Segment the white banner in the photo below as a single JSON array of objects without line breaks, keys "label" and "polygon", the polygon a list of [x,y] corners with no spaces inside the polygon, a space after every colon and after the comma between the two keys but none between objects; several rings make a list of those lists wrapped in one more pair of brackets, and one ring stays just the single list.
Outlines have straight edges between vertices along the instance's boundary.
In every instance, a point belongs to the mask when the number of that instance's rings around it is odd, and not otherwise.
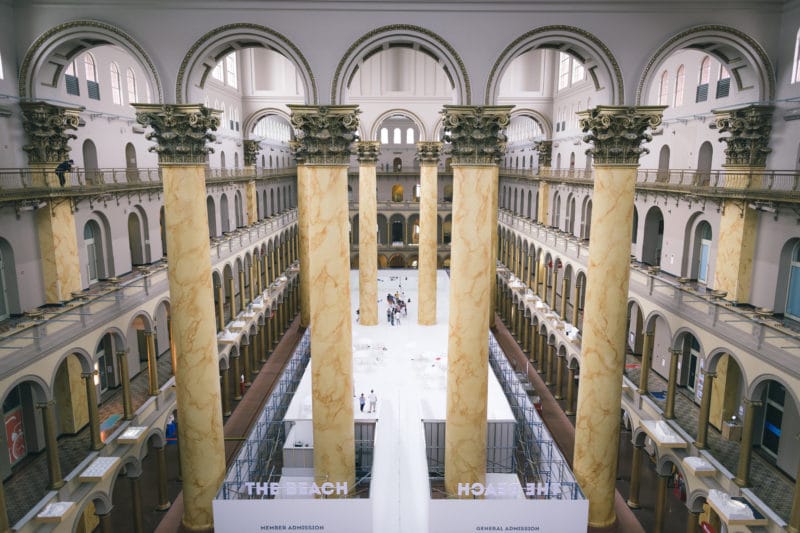
[{"label": "white banner", "polygon": [[369,499],[254,499],[250,500],[213,500],[214,526],[215,533],[257,533],[281,531],[310,532],[323,531],[330,533],[372,533],[372,507]]},{"label": "white banner", "polygon": [[470,533],[503,532],[572,533],[586,533],[588,524],[588,500],[478,499],[463,500],[430,500],[430,510],[429,533]]}]

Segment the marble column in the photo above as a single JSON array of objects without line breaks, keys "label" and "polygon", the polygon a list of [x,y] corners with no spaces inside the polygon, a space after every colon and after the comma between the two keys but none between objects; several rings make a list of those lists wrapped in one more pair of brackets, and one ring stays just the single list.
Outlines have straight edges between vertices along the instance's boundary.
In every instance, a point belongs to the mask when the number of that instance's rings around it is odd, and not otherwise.
[{"label": "marble column", "polygon": [[682,355],[682,350],[678,349],[670,349],[670,365],[668,387],[664,412],[663,416],[667,419],[674,419],[675,417],[674,411],[675,401],[675,396],[677,392],[678,366],[679,361]]},{"label": "marble column", "polygon": [[261,318],[259,325],[259,338],[261,343],[260,350],[260,364],[263,366],[264,363],[266,363],[268,354],[268,339],[267,328],[263,318]]},{"label": "marble column", "polygon": [[227,288],[228,296],[229,296],[228,305],[230,316],[230,321],[234,321],[237,316],[236,304],[235,289],[234,280],[232,274],[227,276],[225,280]]},{"label": "marble column", "polygon": [[212,501],[225,475],[225,461],[217,341],[216,337],[209,240],[206,232],[196,230],[207,226],[205,174],[208,149],[205,142],[215,140],[208,130],[215,130],[220,120],[213,111],[201,105],[175,105],[135,104],[138,122],[153,129],[147,138],[156,140],[162,174],[169,264],[168,275],[177,370],[176,394],[180,420],[178,427],[181,469],[183,477],[183,527],[191,531],[212,529],[213,525]]},{"label": "marble column", "polygon": [[544,364],[546,359],[547,344],[547,339],[546,334],[539,334],[539,344],[537,366],[538,366],[537,371],[541,374],[545,373],[545,368]]},{"label": "marble column", "polygon": [[553,361],[555,358],[555,348],[554,344],[548,343],[547,348],[547,353],[545,367],[545,384],[549,386],[553,385]]},{"label": "marble column", "polygon": [[[359,313],[359,324],[366,326],[373,326],[378,324],[377,251],[377,210],[376,167],[380,150],[380,143],[376,141],[362,141],[355,144],[359,166],[359,191],[358,195],[359,217],[358,240],[359,262],[359,299],[358,303]],[[422,297],[420,292],[420,301]]]},{"label": "marble column", "polygon": [[249,342],[243,342],[240,346],[241,355],[242,361],[242,372],[244,376],[245,380],[245,386],[251,386],[251,361],[250,346]]},{"label": "marble column", "polygon": [[668,475],[663,475],[659,474],[658,476],[656,502],[655,501],[654,533],[662,533],[664,530],[664,521],[666,509],[667,489]]},{"label": "marble column", "polygon": [[35,406],[41,410],[43,419],[43,427],[45,435],[46,454],[48,467],[49,481],[48,488],[55,491],[64,485],[59,458],[56,434],[56,424],[54,408],[55,404],[55,400],[50,400],[46,402],[39,403]]},{"label": "marble column", "polygon": [[641,394],[647,394],[648,388],[648,381],[652,357],[652,351],[654,339],[654,332],[646,331],[644,334],[643,347],[641,361],[639,386],[638,391]]},{"label": "marble column", "polygon": [[[730,135],[719,139],[727,144],[724,167],[726,171],[724,188],[741,190],[760,189],[768,155],[771,151],[769,145],[772,123],[773,105],[749,105],[742,108],[715,111],[716,118],[713,127]],[[748,303],[750,296],[756,236],[759,212],[749,207],[751,203],[741,200],[737,198],[723,199],[723,206],[720,222],[717,253],[714,271],[714,289],[727,292],[727,299],[734,302]]]},{"label": "marble column", "polygon": [[703,376],[703,395],[701,399],[701,404],[699,413],[697,434],[697,438],[694,444],[699,449],[705,449],[707,446],[707,440],[709,416],[712,393],[713,383],[716,376],[716,372],[705,372]]},{"label": "marble column", "polygon": [[436,304],[437,286],[438,247],[437,242],[438,214],[438,165],[442,150],[442,142],[417,142],[417,158],[420,163],[420,181],[421,185],[420,206],[420,216],[418,286],[418,325],[436,325],[437,308]]},{"label": "marble column", "polygon": [[574,416],[575,414],[574,404],[575,392],[575,379],[576,381],[575,369],[571,367],[568,367],[567,388],[567,396],[565,410],[565,414],[568,416]]},{"label": "marble column", "polygon": [[551,296],[549,304],[551,308],[554,313],[558,311],[557,306],[557,296],[558,274],[559,269],[560,261],[554,261],[551,273],[552,277],[551,284]]},{"label": "marble column", "polygon": [[[250,180],[245,185],[245,195],[246,221],[247,225],[252,225],[258,221],[257,198],[256,184],[254,180]],[[247,165],[244,170],[253,174],[256,172],[254,167],[247,168]]]},{"label": "marble column", "polygon": [[565,274],[562,278],[561,291],[561,296],[560,317],[562,321],[566,321],[567,317],[566,314],[567,304],[568,284],[569,280],[567,278]]},{"label": "marble column", "polygon": [[457,497],[459,483],[485,483],[486,473],[488,331],[494,281],[495,251],[494,237],[497,225],[496,202],[500,162],[505,151],[505,135],[501,132],[509,123],[510,106],[477,107],[465,106],[445,106],[443,112],[443,127],[447,132],[445,142],[450,141],[453,164],[453,227],[451,249],[451,269],[448,340],[447,408],[445,442],[445,491],[452,497]]},{"label": "marble column", "polygon": [[230,384],[231,376],[230,367],[229,367],[222,370],[220,377],[221,387],[221,398],[223,414],[224,417],[230,416],[232,412],[230,403],[231,391]]},{"label": "marble column", "polygon": [[315,481],[322,482],[347,483],[352,490],[355,480],[355,457],[352,358],[352,333],[350,291],[348,185],[347,173],[354,133],[358,126],[358,106],[309,106],[289,105],[292,112],[291,122],[299,141],[293,146],[298,165],[306,168],[308,190],[305,196],[308,201],[305,212],[308,231],[309,279],[311,283],[310,314],[312,386],[312,404]]},{"label": "marble column", "polygon": [[4,484],[0,482],[0,533],[9,533],[11,532],[7,506],[6,502]]},{"label": "marble column", "polygon": [[744,402],[745,406],[745,411],[742,432],[742,436],[737,467],[737,473],[733,481],[739,486],[744,487],[750,485],[750,468],[752,452],[752,448],[756,409],[764,404],[760,401],[756,401],[745,398]]},{"label": "marble column", "polygon": [[233,380],[234,392],[233,397],[234,401],[238,401],[242,399],[241,374],[241,369],[240,364],[241,354],[231,357]]},{"label": "marble column", "polygon": [[554,397],[557,401],[563,399],[563,393],[562,395],[563,385],[563,370],[565,357],[559,354],[555,357],[556,367],[556,378],[555,393]]},{"label": "marble column", "polygon": [[298,207],[299,261],[300,296],[301,307],[300,316],[300,328],[307,328],[310,323],[310,310],[311,284],[309,275],[308,223],[309,219],[307,211],[307,207],[310,200],[308,196],[310,188],[309,183],[310,178],[308,168],[304,165],[297,165]]},{"label": "marble column", "polygon": [[158,484],[158,502],[155,509],[159,511],[164,511],[170,508],[171,504],[169,499],[168,492],[167,466],[166,459],[166,446],[164,445],[155,448],[157,462]]},{"label": "marble column", "polygon": [[114,533],[114,529],[111,518],[112,518],[110,507],[107,513],[97,515],[99,519],[100,525],[100,529],[101,533]]},{"label": "marble column", "polygon": [[216,302],[215,312],[217,324],[217,331],[220,332],[225,329],[224,308],[224,295],[223,288],[221,282],[215,280],[214,287]]},{"label": "marble column", "polygon": [[130,481],[132,514],[133,529],[134,533],[143,533],[144,530],[143,525],[142,505],[140,475],[127,477]]},{"label": "marble column", "polygon": [[[552,148],[553,140],[542,140],[534,142],[533,148],[538,152],[538,164],[539,170],[538,174],[546,174],[550,171],[552,160]],[[543,218],[539,216],[537,221],[543,222]],[[540,194],[540,207],[541,205],[541,192]]]},{"label": "marble column", "polygon": [[[46,206],[34,211],[45,301],[51,304],[58,304],[71,299],[73,293],[82,289],[76,228],[71,201],[59,194],[49,199]],[[69,141],[78,137],[68,131],[78,129],[80,108],[58,106],[43,102],[20,102],[23,126],[28,142],[22,149],[27,153],[33,187],[46,187],[52,190],[70,189],[69,175],[63,188],[54,172],[55,167],[61,162],[69,159]]]},{"label": "marble column", "polygon": [[576,278],[576,283],[575,287],[573,305],[573,309],[571,323],[576,327],[578,327],[579,318],[579,314],[581,309],[581,303],[582,287],[581,278]]},{"label": "marble column", "polygon": [[[790,533],[800,533],[800,464],[798,464],[798,471],[795,479],[792,503],[790,515],[787,527],[787,531]],[[795,436],[796,440],[799,437]]]},{"label": "marble column", "polygon": [[630,476],[630,485],[629,496],[627,502],[628,507],[632,509],[639,509],[641,506],[639,500],[641,472],[641,465],[643,450],[643,445],[641,444],[634,443],[632,455],[631,471]]},{"label": "marble column", "polygon": [[150,396],[157,396],[159,392],[158,371],[155,342],[154,333],[150,330],[145,330],[143,333],[145,338],[148,374],[148,390]]},{"label": "marble column", "polygon": [[82,373],[81,376],[85,383],[87,397],[91,442],[91,450],[97,451],[103,448],[104,444],[100,432],[98,408],[97,395],[97,386],[94,381],[95,376],[97,371],[86,373]]},{"label": "marble column", "polygon": [[595,171],[592,216],[592,237],[589,249],[582,343],[581,384],[578,391],[573,467],[576,478],[589,502],[589,525],[598,528],[611,526],[616,520],[614,501],[617,465],[622,384],[630,263],[630,230],[632,226],[636,175],[641,142],[651,138],[644,130],[660,125],[663,107],[622,107],[601,106],[579,113],[581,129],[591,132],[584,138],[594,146],[589,151],[593,157]]},{"label": "marble column", "polygon": [[238,273],[238,277],[239,285],[238,283],[239,295],[239,299],[238,312],[242,312],[246,308],[245,299],[246,298],[245,291],[245,273],[244,269],[245,267],[243,264],[241,271],[240,269]]},{"label": "marble column", "polygon": [[127,356],[128,354],[128,350],[120,350],[116,352],[122,390],[123,402],[124,420],[132,420],[134,415],[132,407],[132,403],[130,387],[130,381]]}]

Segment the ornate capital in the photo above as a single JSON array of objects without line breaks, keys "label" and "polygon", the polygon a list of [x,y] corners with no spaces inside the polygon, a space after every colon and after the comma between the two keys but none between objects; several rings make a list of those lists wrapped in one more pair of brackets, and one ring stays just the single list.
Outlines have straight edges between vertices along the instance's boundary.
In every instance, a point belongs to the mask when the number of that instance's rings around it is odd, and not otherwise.
[{"label": "ornate capital", "polygon": [[661,123],[663,111],[667,106],[643,106],[637,107],[615,106],[599,106],[578,113],[582,132],[590,132],[582,141],[593,143],[593,147],[585,152],[592,155],[594,164],[605,165],[638,165],[640,155],[649,153],[648,149],[641,146],[643,142],[652,141],[652,136],[645,131],[649,128],[655,128]]},{"label": "ornate capital", "polygon": [[255,166],[257,163],[257,157],[261,147],[259,141],[253,140],[243,140],[244,162],[244,166]]},{"label": "ornate capital", "polygon": [[551,167],[552,157],[552,140],[543,140],[534,142],[534,149],[538,151],[538,159],[540,167]]},{"label": "ornate capital", "polygon": [[709,127],[718,129],[722,133],[730,133],[729,137],[720,137],[719,141],[727,143],[725,166],[765,167],[767,155],[772,151],[768,146],[771,132],[771,123],[774,107],[769,105],[750,105],[742,108],[726,110],[713,110],[716,118],[714,123]]},{"label": "ornate capital", "polygon": [[215,131],[220,124],[219,111],[198,104],[165,105],[157,104],[131,104],[136,110],[137,121],[144,126],[149,126],[154,130],[146,135],[146,139],[156,141],[157,145],[149,148],[159,156],[159,163],[186,164],[206,164],[208,153],[213,153],[213,148],[206,146],[206,142],[213,141],[217,138],[207,130]]},{"label": "ornate capital", "polygon": [[42,102],[19,102],[23,115],[23,127],[28,139],[28,144],[24,145],[23,149],[28,155],[29,164],[40,164],[59,163],[67,159],[71,148],[68,144],[70,140],[78,138],[67,130],[76,130],[79,125],[79,114],[83,107],[64,107]]},{"label": "ornate capital", "polygon": [[380,142],[376,141],[359,141],[355,143],[355,147],[358,161],[363,164],[376,163],[380,154]]},{"label": "ornate capital", "polygon": [[443,127],[445,131],[444,141],[452,143],[451,152],[454,164],[498,164],[505,155],[505,151],[507,138],[502,131],[509,123],[512,106],[466,106],[446,105],[441,113],[443,117]]},{"label": "ornate capital", "polygon": [[417,153],[416,157],[421,163],[434,164],[438,165],[442,151],[443,143],[436,141],[424,141],[417,143]]},{"label": "ornate capital", "polygon": [[356,105],[315,106],[295,105],[289,105],[291,112],[291,124],[295,131],[297,140],[289,144],[298,163],[319,164],[349,164],[352,144],[356,139],[356,130],[359,124],[357,115],[360,111]]}]

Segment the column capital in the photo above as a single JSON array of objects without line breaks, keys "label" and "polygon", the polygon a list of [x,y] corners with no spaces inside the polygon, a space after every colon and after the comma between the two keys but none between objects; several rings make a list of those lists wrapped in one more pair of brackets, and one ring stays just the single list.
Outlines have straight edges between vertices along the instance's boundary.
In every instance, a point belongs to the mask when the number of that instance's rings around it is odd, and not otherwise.
[{"label": "column capital", "polygon": [[541,140],[533,143],[533,147],[538,153],[538,159],[540,167],[550,167],[552,160],[552,140]]},{"label": "column capital", "polygon": [[623,166],[638,165],[640,155],[649,153],[648,149],[641,146],[642,142],[652,141],[652,136],[646,132],[646,128],[654,128],[661,124],[663,110],[667,106],[642,106],[638,107],[618,106],[598,106],[594,108],[579,112],[580,126],[583,132],[590,132],[583,138],[584,142],[592,143],[593,147],[586,151],[592,155],[594,165],[616,165]]},{"label": "column capital", "polygon": [[417,148],[417,152],[416,159],[423,164],[438,164],[442,153],[443,143],[436,141],[421,141],[416,144]]},{"label": "column capital", "polygon": [[720,137],[718,140],[727,144],[725,151],[726,159],[724,166],[765,167],[768,154],[772,151],[768,146],[770,138],[772,119],[774,107],[770,105],[759,105],[753,104],[742,108],[721,110],[711,110],[715,115],[715,121],[709,127],[713,129],[718,129],[720,133],[730,133],[729,137]]},{"label": "column capital", "polygon": [[99,371],[95,370],[91,372],[82,372],[81,374],[81,378],[84,379],[89,379],[95,377],[93,376],[99,375]]},{"label": "column capital", "polygon": [[327,164],[348,165],[352,150],[351,146],[355,139],[359,121],[357,116],[360,112],[357,105],[310,106],[305,105],[288,105],[291,111],[291,125],[295,130],[297,140],[289,144],[299,165],[303,163],[321,165]]},{"label": "column capital", "polygon": [[115,353],[116,353],[117,356],[124,356],[128,354],[128,349],[117,349]]},{"label": "column capital", "polygon": [[381,142],[377,141],[358,141],[354,143],[357,159],[360,164],[376,164],[380,153]]},{"label": "column capital", "polygon": [[243,158],[245,166],[255,166],[257,163],[257,156],[261,149],[260,142],[256,140],[246,139],[243,142],[243,152],[244,156]]},{"label": "column capital", "polygon": [[762,400],[758,400],[746,398],[742,399],[746,407],[749,406],[755,407],[754,408],[763,406],[764,402]]},{"label": "column capital", "polygon": [[68,130],[77,130],[79,123],[79,113],[85,108],[77,107],[57,106],[46,102],[35,101],[19,103],[23,116],[23,127],[29,143],[23,146],[23,150],[27,153],[29,164],[40,164],[59,163],[67,159],[71,148],[68,144],[70,140],[78,138],[75,134],[68,133]]},{"label": "column capital", "polygon": [[455,164],[488,164],[495,165],[499,163],[505,155],[507,137],[502,131],[510,123],[510,112],[513,106],[475,106],[445,105],[441,113],[443,117],[443,127],[446,132],[444,141],[451,143],[451,155]]},{"label": "column capital", "polygon": [[709,377],[707,378],[712,379],[716,378],[717,374],[716,372],[704,372],[703,375]]},{"label": "column capital", "polygon": [[217,137],[208,131],[215,131],[220,123],[220,111],[208,108],[201,104],[131,104],[136,110],[137,122],[146,127],[150,126],[153,131],[146,134],[146,140],[155,140],[157,144],[148,150],[158,153],[159,164],[206,164],[207,154],[213,152],[213,148],[205,146],[207,141],[214,141]]},{"label": "column capital", "polygon": [[45,409],[52,408],[55,406],[56,402],[53,398],[48,400],[37,402],[35,403],[35,407],[39,409]]}]

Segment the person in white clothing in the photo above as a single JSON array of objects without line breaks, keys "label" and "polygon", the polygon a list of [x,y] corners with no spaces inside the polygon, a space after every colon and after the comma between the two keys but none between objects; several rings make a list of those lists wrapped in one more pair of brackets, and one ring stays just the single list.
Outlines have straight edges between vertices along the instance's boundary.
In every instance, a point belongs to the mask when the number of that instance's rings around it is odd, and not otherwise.
[{"label": "person in white clothing", "polygon": [[376,411],[377,397],[373,390],[371,390],[369,396],[368,395],[369,404],[369,408],[368,412],[370,413],[374,413]]}]

